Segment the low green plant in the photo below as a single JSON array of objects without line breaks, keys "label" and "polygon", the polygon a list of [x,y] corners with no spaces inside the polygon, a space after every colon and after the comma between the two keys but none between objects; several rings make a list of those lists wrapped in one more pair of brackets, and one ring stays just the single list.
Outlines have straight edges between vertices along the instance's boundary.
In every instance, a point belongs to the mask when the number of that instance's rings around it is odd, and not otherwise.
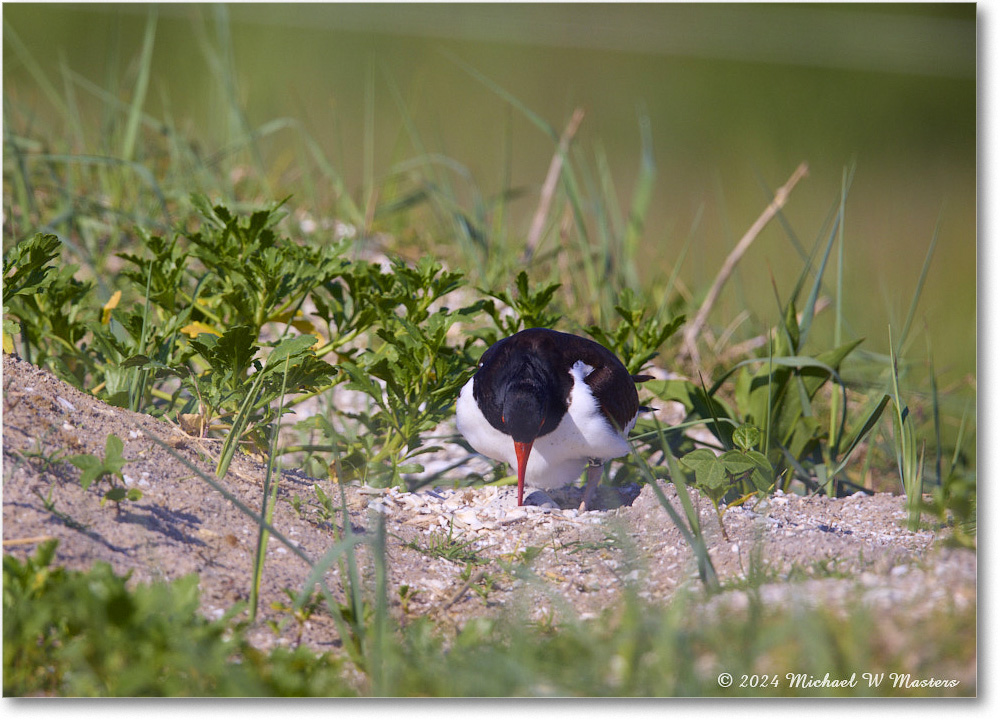
[{"label": "low green plant", "polygon": [[526,271],[522,270],[516,275],[514,290],[483,290],[483,292],[502,303],[502,308],[491,301],[484,305],[484,312],[492,318],[493,326],[483,331],[487,347],[502,338],[507,337],[527,328],[551,328],[557,325],[563,316],[553,298],[562,283],[549,283],[532,287]]},{"label": "low green plant", "polygon": [[78,280],[74,277],[79,269],[78,265],[56,263],[61,253],[61,243],[56,235],[39,233],[14,246],[4,257],[3,272],[3,344],[5,353],[16,350],[15,335],[20,337],[20,352],[25,359],[41,367],[47,367],[81,388],[88,379],[92,364],[87,352],[79,346],[92,328],[97,316],[96,312],[88,319],[86,300],[93,290],[93,283]]},{"label": "low green plant", "polygon": [[85,491],[94,483],[108,478],[111,488],[102,495],[101,505],[108,501],[115,502],[119,510],[121,501],[136,501],[142,498],[142,492],[136,488],[127,488],[123,485],[119,485],[118,481],[124,483],[123,466],[130,461],[123,457],[124,443],[116,435],[112,434],[106,438],[105,454],[103,458],[90,454],[79,454],[67,457],[67,461],[81,469],[80,484]]},{"label": "low green plant", "polygon": [[614,310],[618,317],[618,322],[614,330],[609,332],[600,326],[594,325],[588,326],[586,331],[595,340],[614,352],[623,362],[630,374],[639,375],[644,367],[659,355],[660,350],[664,345],[685,323],[685,315],[678,315],[666,322],[659,314],[651,314],[644,299],[627,287],[620,295],[619,302],[614,305]]},{"label": "low green plant", "polygon": [[[369,347],[340,361],[339,366],[348,377],[347,388],[365,393],[372,402],[372,411],[344,414],[365,430],[353,444],[334,448],[350,477],[363,477],[371,486],[404,485],[403,474],[423,471],[416,459],[440,448],[423,444],[422,436],[452,415],[455,398],[474,365],[472,347],[476,339],[470,336],[456,344],[449,339],[449,331],[456,322],[474,320],[484,307],[482,300],[454,310],[444,307],[435,311],[431,306],[462,285],[461,274],[444,270],[440,264],[426,257],[412,267],[396,260],[388,274],[369,264],[366,276],[353,278],[354,300],[373,314]],[[363,459],[364,465],[347,465],[346,459]]]},{"label": "low green plant", "polygon": [[480,599],[484,605],[489,605],[489,595],[494,588],[497,580],[496,576],[490,573],[484,568],[477,569],[478,562],[474,560],[466,562],[465,566],[459,575],[460,580],[467,584],[468,589],[473,591]]},{"label": "low green plant", "polygon": [[[756,589],[771,578],[765,569],[748,570],[743,588],[750,607],[741,612],[724,605],[705,607],[701,595],[683,591],[664,607],[644,602],[635,593],[626,593],[620,606],[591,621],[552,613],[530,626],[518,613],[470,620],[456,632],[445,633],[426,615],[402,625],[388,624],[376,666],[371,638],[375,630],[378,604],[366,605],[360,617],[368,640],[344,647],[362,655],[362,672],[368,680],[359,688],[348,683],[343,657],[315,652],[303,645],[264,653],[246,643],[243,626],[233,622],[239,606],[214,622],[199,614],[197,580],[193,575],[170,583],[130,585],[103,563],[82,574],[53,566],[56,544],[50,541],[25,561],[4,555],[4,695],[169,696],[351,695],[360,692],[400,696],[778,696],[855,695],[890,696],[939,695],[939,690],[889,685],[828,688],[791,686],[784,675],[790,669],[820,678],[848,678],[860,668],[877,674],[904,668],[916,678],[942,676],[942,658],[963,666],[975,660],[975,609],[945,611],[925,625],[919,639],[899,635],[901,618],[875,617],[866,605],[849,603],[842,612],[807,606],[777,609],[765,607]],[[307,597],[300,612],[290,592],[282,610],[305,617],[319,613],[315,596]],[[743,672],[780,677],[781,683],[755,686],[739,682]],[[974,696],[975,688],[962,684],[944,693]],[[725,671],[736,677],[733,686],[721,686],[716,679]]]},{"label": "low green plant", "polygon": [[3,561],[3,615],[4,696],[19,696],[43,694],[62,696],[181,696],[350,695],[354,693],[343,678],[343,663],[331,654],[318,655],[304,647],[263,654],[245,640],[241,626],[233,622],[238,606],[216,621],[208,621],[199,611],[198,577],[190,575],[169,583],[128,585],[129,577],[116,575],[108,564],[98,563],[86,572],[75,572],[53,565],[58,541],[41,543],[34,555],[22,561],[5,554]]},{"label": "low green plant", "polygon": [[[371,409],[341,414],[354,428],[344,433],[327,424],[322,450],[338,458],[343,481],[360,477],[375,485],[403,484],[403,474],[419,472],[418,456],[436,450],[422,444],[422,436],[451,414],[453,399],[475,361],[473,334],[455,345],[448,333],[455,323],[473,321],[488,307],[485,299],[454,310],[437,306],[464,282],[460,273],[448,271],[426,256],[412,267],[397,259],[387,271],[375,263],[346,260],[347,243],[308,247],[278,236],[279,204],[242,216],[196,195],[191,202],[201,214],[199,230],[179,232],[169,241],[141,230],[136,235],[143,250],[119,255],[132,266],[122,273],[126,293],[85,322],[78,319],[92,286],[73,280],[74,268],[54,269],[60,246],[56,237],[39,235],[14,247],[5,258],[4,303],[8,344],[19,330],[24,350],[79,387],[89,387],[109,401],[153,413],[198,414],[204,427],[225,419],[227,434],[216,472],[224,475],[239,443],[250,442],[263,450],[282,382],[287,384],[288,408],[339,381],[368,395]],[[314,308],[311,319],[300,312],[307,299]],[[321,359],[329,354],[337,362],[334,366]]]},{"label": "low green plant", "polygon": [[37,437],[34,442],[34,448],[30,450],[14,450],[13,453],[24,463],[34,466],[39,473],[47,473],[55,470],[69,455],[65,449],[57,447],[46,451],[44,437]]},{"label": "low green plant", "polygon": [[410,604],[416,597],[419,593],[419,591],[408,584],[401,584],[397,590],[397,596],[399,600],[401,610],[404,616],[409,616],[411,612]]},{"label": "low green plant", "polygon": [[[940,471],[939,482],[932,487],[924,499],[922,508],[923,512],[935,517],[939,523],[950,528],[951,533],[948,541],[960,547],[975,548],[977,529],[977,486],[975,477],[962,471],[959,466],[959,456],[966,427],[967,414],[963,414],[959,428],[955,449],[946,469]],[[939,460],[941,452],[940,441],[937,445]]]},{"label": "low green plant", "polygon": [[[123,366],[178,375],[189,393],[185,411],[197,402],[208,423],[212,416],[229,416],[230,427],[216,471],[223,476],[237,445],[245,436],[262,447],[265,443],[264,430],[273,418],[272,404],[279,396],[284,382],[289,393],[305,393],[327,385],[336,370],[314,353],[318,342],[310,324],[296,315],[307,297],[320,284],[335,276],[344,265],[344,245],[309,248],[280,237],[274,228],[280,219],[280,203],[243,217],[220,205],[212,206],[205,197],[195,196],[192,203],[201,211],[202,229],[184,235],[186,242],[182,247],[176,237],[169,243],[156,236],[142,236],[150,256],[121,255],[138,269],[125,274],[137,288],[147,287],[145,302],[157,320],[168,326],[150,346],[151,354],[144,350],[124,361]],[[265,346],[271,348],[263,362],[258,357]],[[282,327],[280,331],[267,331],[271,324]],[[289,337],[292,326],[303,332]],[[277,340],[264,340],[272,332]]]},{"label": "low green plant", "polygon": [[892,385],[894,442],[897,466],[902,487],[906,497],[907,517],[907,525],[910,530],[917,530],[920,523],[920,512],[922,508],[924,457],[922,449],[918,452],[918,443],[908,407],[901,397],[899,386],[899,373],[895,351],[893,350],[890,326],[891,381]]},{"label": "low green plant", "polygon": [[414,540],[404,542],[404,546],[430,557],[449,561],[456,564],[479,565],[489,562],[477,552],[474,539],[464,540],[454,537],[454,524],[450,523],[447,534],[432,531],[424,544]]},{"label": "low green plant", "polygon": [[[295,646],[301,645],[303,634],[308,623],[315,614],[320,611],[323,605],[322,595],[314,593],[301,603],[297,603],[298,592],[288,588],[281,589],[288,599],[288,602],[272,601],[270,605],[271,609],[290,616],[296,624],[297,632]],[[269,620],[268,623],[277,636],[281,631],[281,623]]]},{"label": "low green plant", "polygon": [[319,524],[332,522],[337,511],[333,501],[318,483],[313,485],[314,499],[307,502],[295,492],[289,501],[300,518],[307,519],[307,512],[311,507]]},{"label": "low green plant", "polygon": [[743,424],[733,431],[732,438],[736,448],[717,455],[709,449],[697,449],[688,453],[680,459],[681,463],[694,471],[696,488],[705,494],[711,501],[716,511],[723,536],[728,539],[723,520],[724,508],[719,505],[727,495],[739,495],[747,488],[755,489],[750,493],[765,493],[774,487],[773,468],[767,458],[759,451],[754,449],[761,443],[761,430],[750,424]]}]

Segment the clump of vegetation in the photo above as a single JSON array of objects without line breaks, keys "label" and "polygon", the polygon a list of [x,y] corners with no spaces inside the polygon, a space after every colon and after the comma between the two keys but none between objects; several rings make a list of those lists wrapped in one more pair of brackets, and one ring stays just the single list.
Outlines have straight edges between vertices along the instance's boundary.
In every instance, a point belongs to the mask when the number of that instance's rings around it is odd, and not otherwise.
[{"label": "clump of vegetation", "polygon": [[696,449],[685,455],[681,460],[683,464],[694,471],[696,487],[708,496],[716,510],[723,535],[728,539],[723,522],[724,508],[720,508],[720,502],[735,488],[741,489],[748,486],[753,489],[749,495],[756,493],[766,493],[774,487],[774,470],[764,455],[755,449],[760,443],[761,433],[755,426],[745,424],[734,430],[732,438],[736,448],[717,455],[708,449]]},{"label": "clump of vegetation", "polygon": [[58,542],[52,541],[40,545],[35,555],[22,562],[6,554],[3,560],[4,695],[113,696],[167,696],[354,695],[354,691],[342,679],[343,663],[331,654],[318,655],[302,647],[264,654],[249,644],[233,620],[239,608],[212,622],[199,612],[198,578],[192,575],[167,583],[129,585],[128,578],[116,575],[107,564],[99,563],[85,573],[69,571],[53,564]]},{"label": "clump of vegetation", "polygon": [[85,491],[95,482],[99,482],[107,476],[112,487],[103,494],[101,505],[108,501],[115,502],[119,508],[123,500],[134,501],[141,499],[143,493],[137,488],[126,488],[114,480],[124,482],[123,466],[129,461],[122,456],[124,445],[122,440],[112,433],[106,440],[105,454],[103,459],[92,454],[80,454],[65,458],[66,460],[81,469],[80,483]]},{"label": "clump of vegetation", "polygon": [[[454,634],[443,634],[426,615],[400,625],[369,606],[359,623],[370,636],[381,623],[386,629],[376,653],[369,651],[366,681],[359,688],[345,680],[346,658],[338,653],[317,654],[305,646],[262,653],[247,642],[235,608],[219,620],[207,621],[198,611],[197,577],[190,576],[168,583],[130,585],[103,563],[82,574],[52,565],[57,544],[49,542],[23,563],[5,555],[3,575],[4,653],[4,695],[49,694],[67,696],[338,696],[362,693],[398,696],[799,696],[834,695],[910,696],[931,695],[931,689],[893,685],[817,688],[792,686],[784,675],[788,668],[807,676],[849,679],[859,668],[877,674],[905,667],[915,677],[930,677],[942,653],[965,663],[975,658],[975,614],[945,615],[926,625],[918,640],[900,642],[900,635],[860,605],[851,607],[846,616],[808,607],[788,611],[766,608],[749,585],[750,609],[745,613],[722,608],[694,612],[696,599],[683,593],[666,607],[653,607],[628,593],[621,608],[589,622],[560,617],[542,634],[511,616],[470,621]],[[300,604],[289,591],[289,603],[278,608],[299,626],[319,610],[315,596]],[[973,696],[977,690],[961,684],[945,691],[948,695]],[[719,685],[722,672],[734,673],[733,685]],[[753,682],[741,677],[737,669],[754,669]]]},{"label": "clump of vegetation", "polygon": [[488,562],[479,554],[474,540],[462,540],[453,536],[454,527],[452,523],[446,534],[435,531],[430,534],[425,543],[414,540],[403,543],[406,547],[433,558],[438,558],[452,562],[473,565],[482,564]]},{"label": "clump of vegetation", "polygon": [[[432,308],[461,285],[461,276],[426,257],[413,268],[398,260],[388,272],[372,262],[346,260],[347,245],[308,248],[276,235],[273,226],[280,217],[276,208],[255,212],[245,219],[197,198],[204,226],[196,232],[175,235],[170,241],[140,231],[141,252],[120,254],[135,269],[123,272],[125,300],[104,311],[102,320],[90,320],[81,312],[92,289],[54,266],[61,247],[54,236],[39,235],[19,245],[6,260],[4,302],[8,329],[19,331],[21,352],[79,387],[94,389],[104,400],[154,414],[199,418],[198,428],[226,430],[226,441],[217,466],[222,476],[240,442],[266,448],[266,428],[277,416],[276,400],[283,392],[292,399],[284,407],[331,387],[333,379],[369,396],[371,410],[342,414],[352,431],[324,426],[327,456],[337,458],[344,481],[359,477],[376,484],[401,483],[401,474],[420,470],[412,459],[435,448],[423,445],[420,438],[450,414],[455,395],[474,362],[472,336],[455,347],[448,337],[453,324],[479,315],[486,301],[452,310]],[[52,316],[67,320],[58,328],[49,327]],[[301,309],[307,303],[312,307],[308,318]]]}]

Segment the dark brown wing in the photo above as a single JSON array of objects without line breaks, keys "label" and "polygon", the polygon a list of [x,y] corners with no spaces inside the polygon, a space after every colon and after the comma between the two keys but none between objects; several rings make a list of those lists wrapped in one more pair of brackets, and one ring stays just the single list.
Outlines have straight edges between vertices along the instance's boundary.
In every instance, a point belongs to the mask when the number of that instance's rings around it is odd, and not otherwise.
[{"label": "dark brown wing", "polygon": [[585,379],[603,411],[619,429],[624,429],[635,417],[639,410],[639,402],[634,380],[620,360],[609,350],[592,340],[571,336],[576,342],[567,351],[594,369]]}]

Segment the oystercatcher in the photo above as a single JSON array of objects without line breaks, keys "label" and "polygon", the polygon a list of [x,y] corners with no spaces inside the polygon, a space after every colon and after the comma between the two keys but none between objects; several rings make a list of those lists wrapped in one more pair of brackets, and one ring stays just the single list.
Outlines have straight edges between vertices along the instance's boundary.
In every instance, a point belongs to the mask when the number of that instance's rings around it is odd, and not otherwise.
[{"label": "oystercatcher", "polygon": [[649,376],[631,376],[616,355],[593,340],[544,328],[526,329],[494,344],[482,356],[476,373],[463,387],[456,405],[458,430],[476,451],[518,469],[518,505],[523,505],[525,484],[542,489],[558,488],[579,479],[585,467],[589,471],[581,509],[588,508],[606,462],[629,453],[627,434],[633,428],[640,408],[635,384]]}]

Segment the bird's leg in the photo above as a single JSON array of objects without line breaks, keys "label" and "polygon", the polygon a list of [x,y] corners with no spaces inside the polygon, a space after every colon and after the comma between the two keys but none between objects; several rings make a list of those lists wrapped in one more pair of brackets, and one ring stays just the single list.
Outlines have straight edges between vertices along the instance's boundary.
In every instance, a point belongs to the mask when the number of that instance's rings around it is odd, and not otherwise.
[{"label": "bird's leg", "polygon": [[590,510],[592,500],[603,473],[603,465],[592,463],[587,468],[587,479],[582,502],[579,508],[579,512]]}]

